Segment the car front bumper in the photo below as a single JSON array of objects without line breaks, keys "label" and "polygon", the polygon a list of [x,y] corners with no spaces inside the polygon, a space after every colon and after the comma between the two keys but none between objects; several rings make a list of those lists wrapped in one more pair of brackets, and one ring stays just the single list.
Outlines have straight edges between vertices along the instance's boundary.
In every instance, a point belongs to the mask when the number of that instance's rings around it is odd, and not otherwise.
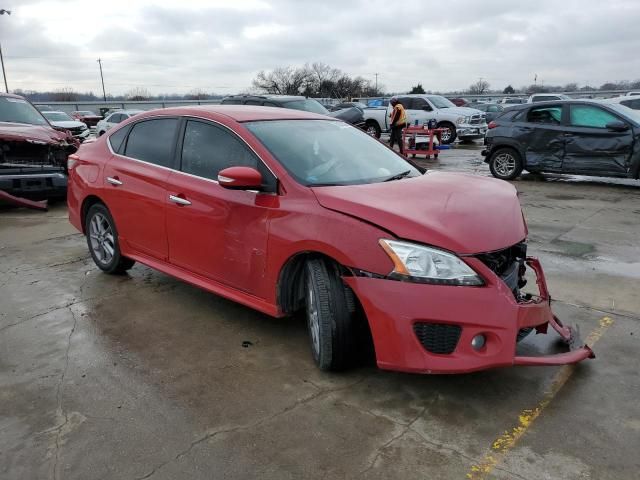
[{"label": "car front bumper", "polygon": [[456,129],[456,133],[459,139],[475,139],[484,138],[488,128],[487,123],[475,125],[467,124],[458,125]]},{"label": "car front bumper", "polygon": [[[6,171],[0,170],[0,190],[4,191],[11,195],[29,198],[42,198],[65,197],[67,188],[67,177],[62,170],[58,171],[42,169],[42,171],[34,172],[29,172],[30,168],[22,168],[10,173]],[[39,170],[36,167],[31,170]]]},{"label": "car front bumper", "polygon": [[[464,373],[498,367],[517,365],[558,365],[578,362],[595,356],[588,346],[580,345],[566,353],[533,357],[525,357],[516,355],[516,337],[522,328],[536,328],[537,333],[546,333],[549,324],[567,341],[575,345],[580,343],[571,329],[562,325],[553,314],[543,272],[537,259],[529,257],[526,263],[536,276],[539,294],[526,301],[518,302],[505,283],[478,259],[466,258],[466,262],[482,275],[486,282],[484,287],[468,287],[421,284],[361,276],[344,277],[344,281],[350,286],[360,301],[368,320],[373,338],[378,367],[385,369],[419,373]],[[453,352],[446,354],[429,352],[415,332],[416,324],[453,326],[461,331]],[[472,347],[472,339],[481,333],[487,341],[478,351]]]}]

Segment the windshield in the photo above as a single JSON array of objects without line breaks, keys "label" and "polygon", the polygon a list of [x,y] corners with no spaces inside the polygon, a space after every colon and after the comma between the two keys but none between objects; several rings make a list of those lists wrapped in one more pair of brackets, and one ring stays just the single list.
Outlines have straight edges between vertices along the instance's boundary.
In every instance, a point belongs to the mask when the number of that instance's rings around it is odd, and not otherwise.
[{"label": "windshield", "polygon": [[63,112],[43,112],[43,115],[50,121],[75,121],[69,116]]},{"label": "windshield", "polygon": [[306,99],[302,100],[298,100],[286,102],[282,103],[284,107],[287,108],[306,111],[314,113],[323,114],[329,114],[328,110],[321,104],[317,101],[312,99]]},{"label": "windshield", "polygon": [[456,105],[444,97],[437,95],[433,95],[431,96],[425,97],[437,108],[448,108],[455,107]]},{"label": "windshield", "polygon": [[48,123],[38,110],[25,100],[24,99],[8,97],[0,97],[0,122],[6,122],[19,123],[35,125],[48,125]]},{"label": "windshield", "polygon": [[245,123],[246,127],[252,132],[299,183],[307,186],[332,185],[349,185],[381,182],[394,175],[419,176],[420,171],[380,142],[360,130],[342,122],[323,120],[282,120],[280,121],[259,121]]}]

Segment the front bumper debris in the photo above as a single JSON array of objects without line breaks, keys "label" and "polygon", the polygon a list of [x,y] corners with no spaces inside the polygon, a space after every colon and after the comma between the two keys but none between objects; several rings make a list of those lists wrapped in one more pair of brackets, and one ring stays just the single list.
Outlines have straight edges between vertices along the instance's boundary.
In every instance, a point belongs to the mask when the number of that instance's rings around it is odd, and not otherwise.
[{"label": "front bumper debris", "polygon": [[[582,344],[576,331],[563,325],[553,314],[542,267],[536,258],[527,257],[526,264],[535,273],[539,294],[518,300],[505,282],[480,260],[473,257],[465,257],[465,261],[485,279],[486,285],[482,287],[467,287],[421,284],[364,276],[344,277],[344,281],[351,287],[360,301],[368,319],[374,343],[377,363],[380,368],[419,373],[465,373],[492,368],[517,365],[558,365],[578,362],[595,356],[588,346]],[[535,356],[517,356],[516,351],[516,339],[521,329],[534,328],[540,333],[546,333],[549,324],[572,347],[569,352],[552,355]],[[430,331],[445,331],[444,327],[452,327],[459,332],[452,350],[446,354],[430,352],[416,333],[416,325],[420,328],[426,324],[434,327]],[[479,349],[472,347],[472,341],[478,334],[487,338],[484,346]]]}]

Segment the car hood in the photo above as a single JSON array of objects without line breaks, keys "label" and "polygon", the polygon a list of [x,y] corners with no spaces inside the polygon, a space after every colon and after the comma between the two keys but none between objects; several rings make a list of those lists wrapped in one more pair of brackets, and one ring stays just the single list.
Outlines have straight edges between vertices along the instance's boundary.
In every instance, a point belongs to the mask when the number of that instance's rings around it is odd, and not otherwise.
[{"label": "car hood", "polygon": [[67,139],[67,134],[56,130],[49,126],[43,126],[4,122],[0,122],[0,139],[7,141],[30,141],[43,142],[53,144],[59,144]]},{"label": "car hood", "polygon": [[469,116],[480,113],[484,113],[483,112],[477,109],[466,107],[448,107],[450,108],[442,109],[442,110],[449,113],[456,114],[463,116]]},{"label": "car hood", "polygon": [[85,125],[83,122],[77,121],[50,121],[51,124],[58,127],[65,128],[76,128],[81,127]]},{"label": "car hood", "polygon": [[355,217],[378,226],[401,238],[439,247],[460,254],[477,254],[506,248],[523,240],[528,235],[516,190],[512,185],[501,180],[456,173],[430,172],[422,176],[397,181],[351,186],[319,187],[311,188],[323,207]]}]

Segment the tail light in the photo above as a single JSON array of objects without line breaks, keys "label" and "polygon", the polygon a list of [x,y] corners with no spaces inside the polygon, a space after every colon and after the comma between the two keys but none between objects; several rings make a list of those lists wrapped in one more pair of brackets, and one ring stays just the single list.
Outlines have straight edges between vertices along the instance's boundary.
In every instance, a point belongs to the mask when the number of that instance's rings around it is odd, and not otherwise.
[{"label": "tail light", "polygon": [[496,121],[491,121],[488,125],[488,129],[492,129],[497,127],[498,125]]},{"label": "tail light", "polygon": [[79,156],[75,154],[72,154],[68,156],[67,163],[67,170],[71,170],[80,159],[80,157]]}]

